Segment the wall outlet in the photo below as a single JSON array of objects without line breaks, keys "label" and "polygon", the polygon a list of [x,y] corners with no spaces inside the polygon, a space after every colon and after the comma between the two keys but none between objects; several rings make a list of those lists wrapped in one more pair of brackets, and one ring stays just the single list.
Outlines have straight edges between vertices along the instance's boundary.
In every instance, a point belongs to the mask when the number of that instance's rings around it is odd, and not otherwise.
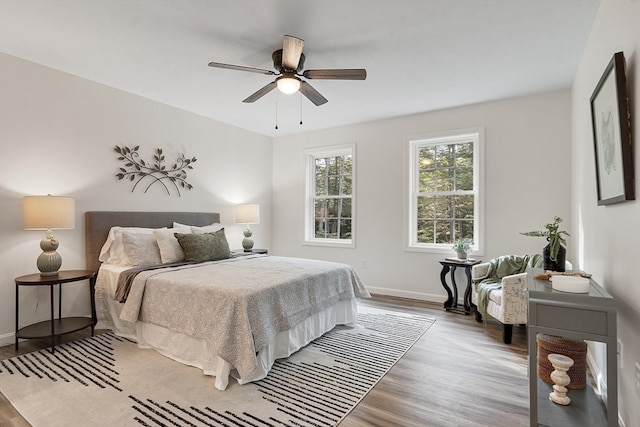
[{"label": "wall outlet", "polygon": [[365,267],[366,269],[367,263],[367,262],[365,258],[364,258],[360,260],[362,261],[361,262],[360,267],[364,269]]}]

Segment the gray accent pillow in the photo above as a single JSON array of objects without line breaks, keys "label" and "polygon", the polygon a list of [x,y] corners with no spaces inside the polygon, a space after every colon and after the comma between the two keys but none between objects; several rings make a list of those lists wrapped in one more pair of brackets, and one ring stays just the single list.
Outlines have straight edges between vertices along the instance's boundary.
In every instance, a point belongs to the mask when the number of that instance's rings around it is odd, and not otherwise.
[{"label": "gray accent pillow", "polygon": [[185,261],[192,262],[201,262],[225,259],[230,257],[230,248],[223,228],[218,231],[210,233],[198,234],[189,234],[175,233],[175,236],[183,251],[185,256]]}]

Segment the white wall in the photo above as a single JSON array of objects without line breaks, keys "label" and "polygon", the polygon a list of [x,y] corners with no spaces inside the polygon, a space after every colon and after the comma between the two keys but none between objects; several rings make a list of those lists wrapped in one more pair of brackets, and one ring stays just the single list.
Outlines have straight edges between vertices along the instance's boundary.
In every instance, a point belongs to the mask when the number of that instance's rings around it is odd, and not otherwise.
[{"label": "white wall", "polygon": [[[365,284],[374,292],[391,295],[443,302],[447,298],[439,279],[441,255],[404,251],[403,229],[404,199],[406,136],[481,126],[485,126],[486,240],[484,259],[506,254],[540,253],[545,243],[542,239],[521,236],[519,232],[540,229],[557,214],[565,219],[566,230],[570,230],[570,118],[570,94],[567,90],[420,114],[274,139],[273,218],[273,252],[280,255],[297,256],[345,262],[355,267]],[[354,249],[303,246],[305,173],[303,152],[305,148],[356,142],[357,182],[355,201],[357,207],[356,226],[356,245]],[[569,244],[568,257],[572,258],[575,249]],[[366,259],[366,268],[361,267],[362,259]]]},{"label": "white wall", "polygon": [[[270,247],[271,183],[272,139],[234,127],[6,55],[1,54],[0,63],[0,345],[12,342],[15,328],[15,299],[13,278],[36,271],[35,260],[40,252],[39,242],[45,232],[22,230],[22,196],[38,194],[68,195],[76,199],[76,229],[57,231],[64,269],[84,269],[84,212],[90,210],[121,210],[212,211],[220,213],[233,249],[241,247],[242,227],[235,224],[234,204],[246,202],[260,203],[262,223],[252,226],[257,247]],[[146,194],[138,190],[131,192],[131,185],[115,178],[120,163],[113,149],[115,145],[141,146],[142,159],[149,160],[156,148],[163,148],[168,160],[173,160],[181,153],[198,159],[186,180],[194,186],[192,191],[182,190],[182,197],[169,196],[156,185]],[[20,294],[20,325],[49,317],[49,290],[22,288]],[[89,314],[86,286],[65,286],[63,312],[77,314]]]},{"label": "white wall", "polygon": [[[578,267],[587,271],[618,300],[618,336],[623,345],[619,368],[619,418],[622,424],[630,427],[636,425],[640,419],[640,390],[636,386],[634,363],[640,364],[640,201],[636,200],[608,206],[597,206],[595,165],[589,99],[606,66],[615,52],[623,51],[627,62],[627,86],[630,103],[634,149],[635,179],[636,184],[635,197],[640,198],[638,187],[640,172],[640,94],[638,90],[640,79],[640,3],[636,0],[604,0],[601,5],[572,87],[572,163],[573,234],[579,237],[577,258]],[[602,346],[590,346],[590,351],[596,359],[598,374],[605,375],[605,359]]]}]

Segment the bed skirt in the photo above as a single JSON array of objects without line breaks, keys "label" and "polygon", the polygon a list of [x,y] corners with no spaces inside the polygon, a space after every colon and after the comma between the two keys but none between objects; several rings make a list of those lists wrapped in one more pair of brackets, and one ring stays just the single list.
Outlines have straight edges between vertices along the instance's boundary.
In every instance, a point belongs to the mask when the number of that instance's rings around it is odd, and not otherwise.
[{"label": "bed skirt", "polygon": [[149,323],[140,321],[133,324],[119,319],[120,304],[116,303],[103,305],[97,303],[98,313],[97,329],[111,329],[116,335],[135,340],[140,348],[153,349],[165,356],[184,364],[201,369],[205,375],[216,376],[215,387],[220,390],[226,390],[230,376],[234,377],[241,385],[264,378],[270,370],[276,359],[287,357],[338,325],[355,325],[357,310],[357,298],[347,300],[341,301],[326,309],[309,317],[290,330],[280,332],[265,348],[259,350],[257,356],[257,368],[249,375],[241,379],[228,362],[215,355],[204,340],[174,332],[166,328]]}]

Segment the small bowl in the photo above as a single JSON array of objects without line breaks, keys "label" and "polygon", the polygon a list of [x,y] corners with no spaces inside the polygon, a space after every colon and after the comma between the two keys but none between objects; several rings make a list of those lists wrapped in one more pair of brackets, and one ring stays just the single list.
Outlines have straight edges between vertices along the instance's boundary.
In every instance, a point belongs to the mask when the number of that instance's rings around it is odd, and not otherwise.
[{"label": "small bowl", "polygon": [[590,279],[578,276],[573,276],[555,275],[551,277],[552,285],[552,289],[560,291],[574,293],[588,293],[589,291]]}]

